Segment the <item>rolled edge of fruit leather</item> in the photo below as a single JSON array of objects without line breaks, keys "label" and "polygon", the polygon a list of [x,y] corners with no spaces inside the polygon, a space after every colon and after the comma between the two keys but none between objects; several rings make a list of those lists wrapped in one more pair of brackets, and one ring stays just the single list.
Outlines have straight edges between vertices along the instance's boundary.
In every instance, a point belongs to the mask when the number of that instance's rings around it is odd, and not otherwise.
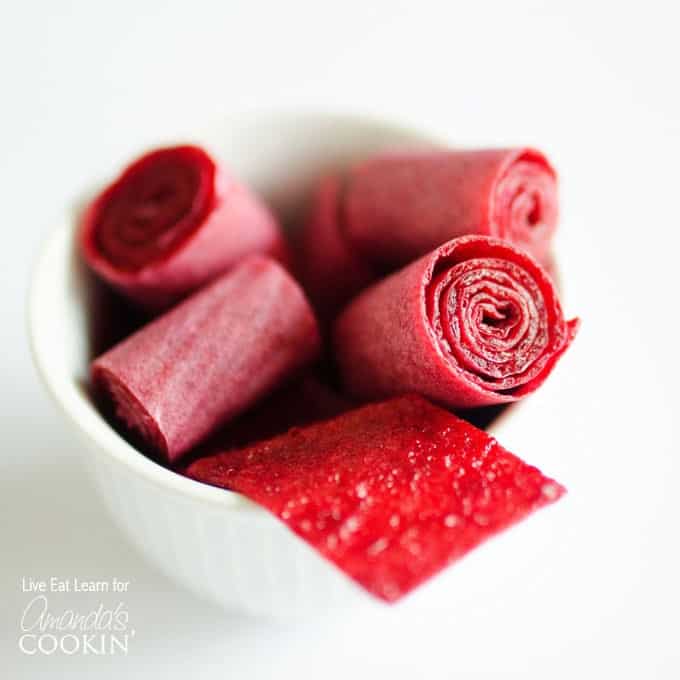
[{"label": "rolled edge of fruit leather", "polygon": [[417,392],[451,408],[468,408],[516,401],[537,389],[548,376],[556,362],[573,340],[579,324],[578,319],[566,322],[553,284],[547,273],[531,256],[506,242],[489,237],[469,236],[453,240],[365,290],[343,310],[334,325],[334,349],[342,381],[349,394],[365,401],[408,392]]},{"label": "rolled edge of fruit leather", "polygon": [[121,293],[152,312],[164,309],[232,267],[247,255],[258,253],[286,261],[287,250],[279,224],[264,203],[201,148],[189,145],[157,149],[142,156],[131,164],[89,204],[81,219],[78,237],[80,250],[89,267]]},{"label": "rolled edge of fruit leather", "polygon": [[557,177],[554,168],[540,151],[528,148],[473,150],[429,150],[385,153],[358,164],[349,173],[345,195],[345,228],[349,238],[367,257],[374,258],[384,267],[393,268],[411,262],[451,239],[470,234],[493,236],[507,240],[528,251],[541,262],[545,262],[558,217]]},{"label": "rolled edge of fruit leather", "polygon": [[149,448],[166,461],[173,462],[217,428],[238,415],[316,357],[319,351],[320,339],[316,319],[301,289],[280,264],[263,256],[251,256],[238,266],[147,325],[95,360],[91,368],[94,384],[114,402],[117,416],[127,427],[141,437]]}]

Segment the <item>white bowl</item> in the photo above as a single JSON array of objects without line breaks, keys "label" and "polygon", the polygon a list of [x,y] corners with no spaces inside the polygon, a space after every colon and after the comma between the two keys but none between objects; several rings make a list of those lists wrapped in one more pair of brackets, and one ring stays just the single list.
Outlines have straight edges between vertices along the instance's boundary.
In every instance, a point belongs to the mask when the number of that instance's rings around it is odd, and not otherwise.
[{"label": "white bowl", "polygon": [[[30,332],[35,362],[48,390],[61,409],[69,426],[81,437],[83,457],[114,520],[147,557],[172,578],[193,591],[228,608],[275,618],[324,612],[335,605],[372,601],[363,591],[273,517],[235,493],[200,484],[161,467],[134,449],[104,420],[91,401],[87,389],[88,364],[92,353],[89,338],[88,316],[92,311],[89,278],[74,250],[75,215],[67,212],[44,248],[36,268],[30,296]],[[384,122],[346,116],[282,114],[248,115],[230,118],[188,140],[206,146],[234,172],[261,192],[288,224],[298,216],[314,179],[322,172],[387,147],[432,144],[436,141],[424,135]],[[150,140],[151,147],[169,140]],[[111,177],[119,169],[111,166]]]}]

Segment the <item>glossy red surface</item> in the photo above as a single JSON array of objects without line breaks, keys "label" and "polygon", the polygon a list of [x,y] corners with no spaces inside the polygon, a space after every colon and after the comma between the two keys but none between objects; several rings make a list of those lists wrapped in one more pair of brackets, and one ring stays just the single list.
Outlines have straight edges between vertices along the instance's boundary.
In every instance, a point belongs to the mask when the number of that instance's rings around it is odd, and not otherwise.
[{"label": "glossy red surface", "polygon": [[188,469],[189,476],[209,484],[238,491],[270,511],[321,554],[375,596],[393,602],[491,536],[564,494],[563,487],[501,447],[491,436],[418,396],[406,396],[350,411],[334,419],[301,428],[239,450],[222,453],[196,461]]}]

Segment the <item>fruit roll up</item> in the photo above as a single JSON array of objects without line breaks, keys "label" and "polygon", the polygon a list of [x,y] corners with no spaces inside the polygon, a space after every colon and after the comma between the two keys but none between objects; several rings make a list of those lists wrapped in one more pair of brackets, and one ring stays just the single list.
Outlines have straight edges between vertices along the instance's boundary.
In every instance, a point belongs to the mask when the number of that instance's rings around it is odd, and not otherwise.
[{"label": "fruit roll up", "polygon": [[93,383],[113,400],[118,418],[142,439],[148,448],[167,461],[173,462],[217,428],[236,416],[275,388],[298,369],[314,359],[319,350],[320,340],[315,317],[300,287],[277,262],[261,256],[252,256],[241,264],[120,343],[92,362]]},{"label": "fruit roll up", "polygon": [[321,179],[317,185],[301,234],[298,251],[298,268],[305,288],[322,321],[330,321],[338,310],[354,295],[378,278],[372,268],[347,240],[344,231],[342,210],[343,180],[337,176],[326,176]]},{"label": "fruit roll up", "polygon": [[564,487],[504,449],[486,433],[414,394],[356,409],[327,421],[292,430],[272,439],[239,450],[224,452],[193,462],[186,475],[205,483],[236,491],[267,509],[327,559],[376,597],[392,603],[484,541],[563,496]]},{"label": "fruit roll up", "polygon": [[368,257],[377,258],[378,263],[391,269],[407,264],[453,238],[471,234],[493,236],[507,240],[527,250],[543,263],[548,254],[551,238],[557,225],[558,209],[556,172],[541,151],[525,148],[459,151],[451,150],[427,150],[416,152],[394,152],[369,159],[353,168],[349,174],[345,196],[345,229],[350,240]]},{"label": "fruit roll up", "polygon": [[358,398],[368,400],[414,391],[452,408],[468,408],[515,401],[537,389],[572,341],[578,326],[578,319],[566,323],[551,279],[540,265],[526,253],[501,240],[480,236],[468,236],[453,240],[364,291],[345,308],[334,324],[334,349],[342,380],[349,393]]},{"label": "fruit roll up", "polygon": [[120,292],[143,307],[153,311],[163,310],[222,273],[248,255],[258,253],[286,260],[286,247],[279,224],[267,207],[244,185],[218,164],[202,149],[194,146],[180,146],[152,151],[128,166],[116,180],[97,196],[84,212],[79,231],[79,246],[84,259],[97,274]]}]

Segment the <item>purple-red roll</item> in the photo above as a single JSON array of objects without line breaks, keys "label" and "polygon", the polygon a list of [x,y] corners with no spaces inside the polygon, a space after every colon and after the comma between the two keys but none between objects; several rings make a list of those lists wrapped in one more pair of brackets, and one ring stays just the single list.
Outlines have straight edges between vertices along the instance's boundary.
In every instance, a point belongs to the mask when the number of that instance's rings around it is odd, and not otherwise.
[{"label": "purple-red roll", "polygon": [[377,278],[377,274],[345,237],[343,218],[343,191],[342,180],[335,176],[325,176],[317,184],[303,229],[299,245],[299,269],[302,282],[321,319],[325,321],[330,320],[345,302]]},{"label": "purple-red roll", "polygon": [[506,242],[485,236],[468,236],[452,240],[364,291],[345,308],[334,324],[334,350],[342,380],[348,392],[357,398],[369,401],[413,391],[452,408],[469,408],[514,401],[536,390],[572,341],[578,326],[577,319],[566,323],[553,283],[543,268],[531,256]]},{"label": "purple-red roll", "polygon": [[372,158],[354,167],[347,178],[344,203],[344,228],[347,239],[366,258],[378,262],[392,270],[414,260],[453,238],[473,234],[502,238],[526,250],[543,264],[548,254],[550,241],[557,224],[558,210],[556,173],[544,155],[535,149],[515,148],[466,151],[444,150],[396,152]]},{"label": "purple-red roll", "polygon": [[216,429],[242,412],[316,357],[320,346],[319,332],[314,315],[301,289],[282,266],[269,258],[253,255],[242,263],[114,347],[92,363],[93,382],[113,400],[118,417],[144,440],[149,448],[166,461],[173,462]]},{"label": "purple-red roll", "polygon": [[79,232],[79,246],[85,261],[100,276],[121,293],[147,309],[157,311],[166,308],[235,265],[245,256],[256,253],[266,254],[284,261],[287,257],[285,243],[278,223],[266,206],[244,185],[218,164],[202,149],[194,146],[180,146],[151,151],[134,162],[90,204],[84,213]]}]

